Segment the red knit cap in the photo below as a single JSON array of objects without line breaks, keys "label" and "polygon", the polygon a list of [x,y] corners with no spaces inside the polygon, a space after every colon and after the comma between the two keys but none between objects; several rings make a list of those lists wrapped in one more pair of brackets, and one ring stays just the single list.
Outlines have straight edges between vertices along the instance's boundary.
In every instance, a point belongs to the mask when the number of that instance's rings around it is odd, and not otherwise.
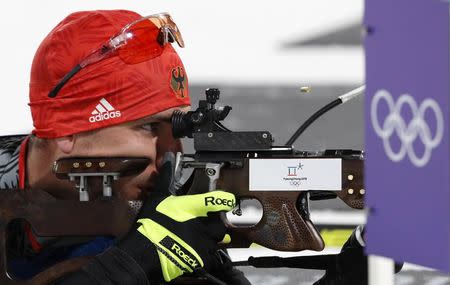
[{"label": "red knit cap", "polygon": [[70,70],[82,61],[85,57],[105,43],[128,23],[141,18],[140,14],[123,10],[112,11],[88,11],[73,13],[56,26],[42,42],[35,55],[32,66],[30,84],[30,104],[34,126],[34,134],[43,138],[55,138],[131,121],[163,111],[173,107],[190,105],[187,77],[181,60],[171,45],[166,45],[161,56],[136,64],[126,64],[116,55],[85,67],[65,84],[55,98],[49,98],[48,94]]}]

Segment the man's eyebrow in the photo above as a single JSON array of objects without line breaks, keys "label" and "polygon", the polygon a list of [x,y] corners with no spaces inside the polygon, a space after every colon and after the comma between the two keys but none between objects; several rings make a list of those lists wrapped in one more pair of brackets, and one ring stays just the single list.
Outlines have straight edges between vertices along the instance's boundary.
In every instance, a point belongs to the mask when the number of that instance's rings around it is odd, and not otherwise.
[{"label": "man's eyebrow", "polygon": [[170,122],[172,117],[172,114],[168,114],[169,113],[165,114],[158,114],[151,116],[151,119],[158,121],[161,121]]},{"label": "man's eyebrow", "polygon": [[[142,118],[135,121],[136,124],[142,124],[154,122],[166,122],[171,123],[171,120],[173,112],[168,112],[171,110],[167,110],[159,113]],[[187,106],[183,106],[185,107],[182,107],[181,111],[185,112],[191,109]]]},{"label": "man's eyebrow", "polygon": [[143,124],[155,122],[162,122],[160,121],[167,122],[171,122],[171,116],[155,115],[153,115],[148,117],[139,119],[134,122],[137,124]]}]

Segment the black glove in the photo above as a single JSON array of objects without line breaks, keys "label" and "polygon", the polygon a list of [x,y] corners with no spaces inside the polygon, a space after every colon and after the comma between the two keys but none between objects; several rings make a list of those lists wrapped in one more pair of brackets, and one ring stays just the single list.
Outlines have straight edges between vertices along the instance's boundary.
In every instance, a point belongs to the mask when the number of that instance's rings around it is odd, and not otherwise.
[{"label": "black glove", "polygon": [[193,195],[175,196],[169,195],[173,191],[174,155],[167,152],[154,190],[143,206],[137,220],[138,226],[137,231],[155,245],[159,259],[163,279],[168,282],[185,273],[190,273],[207,275],[205,271],[217,271],[221,266],[221,259],[217,252],[218,248],[217,243],[223,240],[225,233],[225,227],[220,219],[219,212],[232,210],[235,205],[235,196],[231,193],[220,191],[216,191]]},{"label": "black glove", "polygon": [[[314,283],[314,285],[363,285],[368,284],[367,263],[367,257],[364,252],[364,247],[363,234],[364,230],[361,225],[354,230],[352,234],[343,246],[340,253],[337,256],[337,261],[334,267],[327,269],[325,275],[319,280]],[[395,273],[400,271],[402,267],[403,263],[395,263]]]}]

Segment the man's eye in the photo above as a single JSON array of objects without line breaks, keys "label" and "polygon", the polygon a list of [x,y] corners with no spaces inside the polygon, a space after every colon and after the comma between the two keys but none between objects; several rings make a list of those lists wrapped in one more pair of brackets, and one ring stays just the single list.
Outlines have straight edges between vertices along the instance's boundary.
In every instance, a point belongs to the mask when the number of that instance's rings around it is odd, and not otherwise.
[{"label": "man's eye", "polygon": [[141,128],[145,130],[150,132],[154,132],[158,130],[159,124],[158,122],[151,122],[153,123],[149,123],[142,125],[141,124]]}]

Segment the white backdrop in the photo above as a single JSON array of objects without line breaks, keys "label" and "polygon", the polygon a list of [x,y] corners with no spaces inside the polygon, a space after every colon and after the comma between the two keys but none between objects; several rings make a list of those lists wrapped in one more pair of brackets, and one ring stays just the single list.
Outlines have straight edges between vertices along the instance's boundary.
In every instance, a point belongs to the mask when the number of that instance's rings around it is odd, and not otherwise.
[{"label": "white backdrop", "polygon": [[364,79],[364,62],[362,49],[333,47],[321,48],[314,47],[288,50],[282,50],[281,46],[292,41],[297,41],[353,23],[361,21],[363,10],[363,0],[334,1],[330,0],[302,0],[280,1],[275,6],[273,1],[240,0],[214,1],[167,1],[160,0],[148,1],[92,0],[88,1],[62,0],[16,0],[1,2],[0,7],[2,14],[0,21],[2,39],[0,47],[0,76],[2,105],[0,103],[0,135],[28,132],[32,129],[31,118],[27,104],[28,100],[28,84],[30,67],[34,53],[40,42],[55,25],[71,12],[83,10],[104,9],[130,9],[145,15],[165,11],[170,12],[180,28],[186,43],[186,48],[179,51],[187,70],[191,84],[203,83],[224,84],[268,84],[305,85],[317,83],[342,84],[360,84]]}]

